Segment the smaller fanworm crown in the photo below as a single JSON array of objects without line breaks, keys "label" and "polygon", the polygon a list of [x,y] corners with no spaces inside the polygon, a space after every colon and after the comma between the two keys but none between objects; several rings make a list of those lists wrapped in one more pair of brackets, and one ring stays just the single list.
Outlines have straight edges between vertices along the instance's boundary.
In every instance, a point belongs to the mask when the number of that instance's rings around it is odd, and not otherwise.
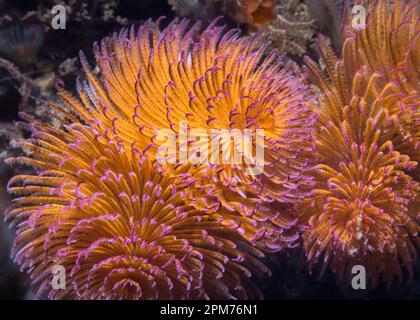
[{"label": "smaller fanworm crown", "polygon": [[320,158],[315,175],[317,183],[312,196],[298,204],[297,208],[303,223],[303,243],[310,267],[320,261],[323,271],[329,264],[339,280],[347,283],[354,265],[360,264],[366,268],[370,286],[374,287],[381,281],[390,283],[396,278],[401,281],[403,277],[402,264],[412,277],[413,271],[412,265],[417,256],[417,251],[420,244],[418,236],[419,226],[416,208],[416,200],[419,190],[419,184],[403,172],[416,165],[409,158],[393,150],[392,144],[378,144],[380,132],[372,133],[372,140],[359,145],[348,136],[352,133],[345,129],[347,123],[343,122],[342,126],[338,127],[331,123],[326,127],[321,127],[322,137],[317,137],[317,154]]},{"label": "smaller fanworm crown", "polygon": [[419,186],[415,173],[417,162],[415,117],[418,111],[414,98],[418,93],[415,88],[418,84],[415,68],[410,69],[409,64],[415,62],[415,53],[411,50],[419,45],[418,31],[419,21],[415,7],[402,1],[395,4],[395,10],[390,14],[388,1],[375,1],[369,5],[365,28],[358,30],[351,29],[350,22],[344,26],[342,58],[338,59],[322,37],[319,42],[318,48],[325,66],[326,75],[310,59],[306,59],[308,74],[320,91],[320,106],[315,138],[317,165],[314,172],[316,183],[312,195],[297,206],[304,232],[303,241],[306,255],[310,265],[320,262],[324,270],[329,264],[339,279],[347,281],[353,265],[360,264],[366,267],[371,287],[375,287],[381,281],[391,284],[395,279],[403,281],[405,270],[412,276],[420,242],[418,236],[420,229],[418,212]]},{"label": "smaller fanworm crown", "polygon": [[[357,85],[366,86],[371,98],[377,101],[366,101],[377,105],[377,113],[382,112],[386,120],[379,120],[384,132],[383,141],[391,140],[396,150],[409,156],[413,161],[420,162],[420,86],[420,81],[418,69],[420,62],[420,30],[419,1],[398,1],[394,3],[384,0],[379,1],[359,1],[355,3],[364,7],[367,14],[365,27],[352,26],[351,15],[345,14],[343,29],[343,61],[338,68],[334,66],[334,59],[329,60],[330,56],[323,55],[331,71],[335,69],[336,78],[332,78],[337,85],[340,79],[361,79],[353,83]],[[340,103],[347,104],[351,96],[348,91],[352,88],[349,83],[341,83],[342,88],[337,92]],[[418,169],[411,173],[418,180]],[[362,94],[355,86],[355,94]]]}]

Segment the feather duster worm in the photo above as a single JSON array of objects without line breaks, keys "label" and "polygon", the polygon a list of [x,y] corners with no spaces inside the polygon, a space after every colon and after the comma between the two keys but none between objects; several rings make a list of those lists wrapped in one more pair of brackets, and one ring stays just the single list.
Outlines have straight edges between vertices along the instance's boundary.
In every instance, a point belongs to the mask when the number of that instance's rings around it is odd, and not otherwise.
[{"label": "feather duster worm", "polygon": [[[189,165],[182,165],[171,171],[151,160],[133,144],[127,147],[123,144],[118,135],[109,133],[107,128],[98,129],[78,121],[65,121],[64,128],[60,129],[25,116],[33,136],[22,144],[31,155],[8,159],[9,163],[19,163],[34,166],[38,171],[38,175],[18,175],[9,182],[9,191],[18,197],[6,213],[6,218],[17,231],[13,254],[22,269],[27,271],[37,291],[37,295],[48,294],[49,298],[93,299],[138,299],[251,298],[259,296],[259,292],[249,279],[252,274],[261,275],[270,272],[258,259],[264,255],[248,243],[223,215],[199,211],[185,202],[185,188],[194,178],[188,174]],[[67,274],[65,290],[55,290],[51,287],[52,270],[55,265],[63,266]]]},{"label": "feather duster worm", "polygon": [[[221,28],[210,26],[197,41],[192,38],[198,26],[188,29],[188,21],[173,23],[160,32],[158,23],[148,21],[137,32],[125,30],[94,47],[102,79],[98,80],[89,67],[82,53],[81,60],[87,79],[77,83],[78,99],[62,89],[59,94],[65,106],[51,105],[54,127],[26,117],[26,126],[33,135],[23,145],[29,156],[11,158],[8,162],[29,164],[38,170],[37,175],[22,175],[11,179],[9,190],[18,197],[7,213],[7,218],[17,230],[14,255],[21,267],[28,271],[40,294],[46,292],[52,298],[106,299],[123,298],[244,298],[258,296],[258,291],[248,279],[252,274],[261,275],[270,271],[256,259],[264,256],[261,250],[274,251],[295,245],[297,240],[296,219],[288,210],[288,203],[303,197],[312,183],[307,173],[311,166],[305,156],[311,149],[311,129],[314,119],[306,104],[309,97],[307,88],[288,71],[272,64],[279,61],[275,54],[263,59],[263,49],[252,51],[252,43],[231,32],[223,33]],[[207,129],[258,128],[266,130],[266,163],[261,177],[244,174],[244,166],[232,167],[220,165],[160,164],[156,161],[156,135],[159,129],[170,129],[177,134],[177,122],[186,119],[190,127]],[[51,269],[55,264],[64,266],[72,286],[64,291],[55,291],[50,288]]]},{"label": "feather duster worm", "polygon": [[[404,267],[412,276],[420,241],[418,235],[420,228],[418,210],[419,184],[410,174],[417,164],[410,140],[399,136],[405,119],[415,115],[409,110],[418,108],[418,101],[410,100],[417,92],[412,88],[418,85],[418,63],[413,59],[412,69],[406,68],[416,54],[412,49],[419,46],[418,17],[415,7],[397,1],[390,15],[385,1],[375,1],[370,7],[365,30],[344,33],[343,58],[339,60],[321,38],[319,49],[329,76],[324,76],[311,60],[306,59],[310,77],[322,93],[318,125],[315,135],[318,161],[316,168],[316,185],[312,195],[297,206],[304,229],[303,238],[304,248],[310,265],[320,262],[324,270],[329,264],[339,280],[347,280],[354,265],[360,264],[365,267],[371,287],[375,287],[381,281],[391,284],[396,278],[401,281],[404,274]],[[396,99],[401,99],[397,109],[395,103]],[[389,95],[391,89],[400,92]],[[404,55],[397,50],[406,50]],[[404,84],[397,81],[404,78]]]},{"label": "feather duster worm", "polygon": [[[376,84],[381,101],[387,117],[386,126],[388,126],[387,135],[391,139],[396,150],[411,157],[412,161],[420,162],[420,16],[420,1],[396,1],[392,3],[388,1],[382,0],[377,3],[371,2],[369,6],[364,2],[360,2],[366,7],[368,14],[367,29],[357,30],[350,27],[350,22],[345,25],[343,36],[346,40],[344,56],[352,57],[355,70],[366,66],[371,72],[377,72]],[[417,174],[416,179],[420,178]]]},{"label": "feather duster worm", "polygon": [[[139,147],[148,149],[152,158],[158,147],[156,138],[160,129],[169,129],[178,135],[180,131],[179,122],[186,121],[190,129],[201,129],[210,134],[212,129],[264,129],[264,172],[260,175],[246,174],[253,165],[209,164],[212,169],[197,179],[197,185],[191,190],[198,198],[206,200],[200,204],[218,210],[219,204],[237,215],[236,223],[245,225],[244,236],[249,240],[261,239],[261,247],[271,251],[276,251],[296,240],[296,231],[292,234],[283,233],[283,229],[292,229],[297,220],[285,212],[280,218],[282,203],[293,203],[305,196],[313,183],[307,172],[311,167],[307,156],[312,149],[311,134],[314,118],[307,105],[311,98],[306,87],[288,70],[281,68],[279,58],[275,52],[263,59],[264,49],[253,50],[253,42],[239,36],[235,31],[223,32],[223,28],[212,25],[202,33],[198,40],[193,39],[199,25],[188,28],[189,22],[185,20],[178,24],[173,23],[160,32],[158,24],[149,21],[136,32],[125,30],[93,47],[103,81],[97,81],[82,55],[82,63],[89,81],[82,93],[84,105],[74,105],[74,111],[99,127],[105,126],[118,133],[126,144],[136,141]],[[187,141],[190,148],[201,142]],[[267,237],[272,239],[277,238],[268,245],[264,243]]]},{"label": "feather duster worm", "polygon": [[[189,128],[218,129],[263,129],[265,136],[265,157],[264,172],[261,179],[245,176],[242,166],[235,177],[231,165],[226,167],[221,178],[227,184],[240,185],[262,195],[282,201],[303,197],[298,187],[307,187],[309,178],[305,174],[308,161],[302,156],[311,149],[311,128],[314,120],[306,105],[309,98],[308,89],[288,71],[280,67],[281,63],[275,52],[262,61],[263,48],[255,52],[252,48],[252,42],[240,37],[233,30],[224,34],[220,27],[209,27],[196,43],[192,37],[198,25],[185,32],[189,22],[185,21],[179,24],[173,24],[159,33],[157,24],[145,24],[137,34],[124,32],[101,44],[101,51],[97,46],[95,51],[103,82],[112,103],[118,111],[125,112],[132,122],[126,128],[130,138],[149,145],[160,129],[170,128],[179,134],[179,122],[186,120]],[[85,69],[96,91],[100,90],[90,71]],[[139,130],[141,135],[150,138],[138,140]]]}]

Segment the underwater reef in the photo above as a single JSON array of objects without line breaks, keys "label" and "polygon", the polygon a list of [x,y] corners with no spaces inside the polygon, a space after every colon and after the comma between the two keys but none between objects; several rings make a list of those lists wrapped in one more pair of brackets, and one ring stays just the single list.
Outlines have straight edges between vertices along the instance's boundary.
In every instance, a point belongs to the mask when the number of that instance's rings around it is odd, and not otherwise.
[{"label": "underwater reef", "polygon": [[[15,296],[28,299],[199,299],[408,298],[419,297],[420,201],[420,1],[388,1],[208,0],[130,1],[76,1],[61,1],[69,13],[67,30],[54,30],[50,25],[52,1],[16,6],[6,2],[0,9],[7,12],[0,21],[0,76],[7,80],[0,82],[1,115],[0,122],[0,167],[2,185],[0,203],[5,224],[0,230],[0,248],[4,261],[4,288],[12,288]],[[224,137],[213,132],[238,132],[263,130],[262,141],[252,135],[247,142],[254,150],[263,145],[262,169],[256,173],[255,155],[233,142],[233,149],[216,151],[217,162],[203,161],[203,151]],[[177,139],[175,154],[162,163],[160,156],[162,130]],[[351,289],[354,265],[366,268],[367,290],[358,291]],[[59,291],[51,286],[56,265],[65,269],[67,287]],[[354,5],[362,6],[367,12],[362,24],[354,25]],[[234,158],[239,148],[243,163],[223,163],[224,157]]]}]

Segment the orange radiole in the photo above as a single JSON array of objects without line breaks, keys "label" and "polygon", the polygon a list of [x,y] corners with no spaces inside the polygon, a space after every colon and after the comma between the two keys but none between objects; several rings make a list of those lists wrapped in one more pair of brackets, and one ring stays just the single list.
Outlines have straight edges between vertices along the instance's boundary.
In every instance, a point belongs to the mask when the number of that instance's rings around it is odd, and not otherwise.
[{"label": "orange radiole", "polygon": [[[14,256],[23,269],[27,271],[40,296],[45,293],[51,298],[102,299],[247,298],[261,296],[249,277],[266,275],[271,272],[261,261],[266,252],[276,252],[296,245],[298,237],[297,220],[289,206],[308,194],[312,181],[308,173],[312,166],[306,156],[312,149],[311,133],[314,117],[308,106],[312,98],[307,87],[289,70],[283,67],[276,52],[264,57],[264,48],[253,49],[253,40],[242,38],[234,31],[225,32],[214,24],[197,37],[198,25],[190,26],[188,20],[172,24],[160,31],[158,23],[148,21],[136,32],[132,29],[123,31],[93,46],[101,77],[97,78],[88,66],[82,53],[81,60],[87,79],[77,83],[78,98],[63,90],[58,91],[64,105],[51,105],[52,125],[22,114],[26,122],[21,124],[31,132],[31,138],[21,143],[27,155],[8,159],[9,163],[30,165],[37,170],[35,175],[17,175],[9,182],[9,191],[17,197],[5,216],[17,229]],[[156,159],[156,133],[162,129],[169,129],[178,134],[176,124],[185,120],[192,128],[213,129],[264,129],[265,155],[263,173],[257,177],[245,174],[246,164],[235,166],[228,164],[160,164]],[[53,291],[50,285],[54,265],[64,266],[68,284],[65,290]]]},{"label": "orange radiole", "polygon": [[322,38],[319,42],[319,50],[326,68],[325,77],[310,59],[306,60],[310,76],[321,92],[320,97],[319,119],[315,133],[317,165],[314,171],[316,183],[312,196],[298,205],[297,209],[301,216],[304,248],[310,266],[320,262],[323,271],[329,265],[339,279],[347,282],[353,266],[359,264],[365,267],[370,286],[374,287],[381,281],[391,284],[395,280],[402,280],[405,268],[409,275],[413,275],[413,264],[416,260],[419,244],[419,188],[417,171],[419,156],[419,90],[420,40],[419,1],[410,2],[398,1],[391,5],[386,1],[375,1],[368,4],[362,2],[368,13],[365,28],[353,29],[349,17],[343,29],[342,59],[338,59]]}]

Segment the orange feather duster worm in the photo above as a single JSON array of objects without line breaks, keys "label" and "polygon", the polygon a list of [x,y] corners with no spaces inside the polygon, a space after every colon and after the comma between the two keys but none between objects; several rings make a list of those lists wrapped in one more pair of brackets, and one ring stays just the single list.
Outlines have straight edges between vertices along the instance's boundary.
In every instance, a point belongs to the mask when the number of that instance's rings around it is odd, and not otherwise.
[{"label": "orange feather duster worm", "polygon": [[[263,48],[253,49],[254,42],[240,37],[232,31],[226,33],[219,27],[211,26],[195,41],[196,25],[188,29],[189,22],[172,23],[161,32],[158,23],[148,21],[138,31],[124,30],[94,47],[101,78],[95,77],[82,53],[81,60],[87,80],[77,82],[78,98],[61,89],[59,93],[64,106],[51,105],[52,124],[47,124],[25,115],[22,125],[32,133],[31,138],[21,144],[28,155],[9,159],[9,163],[29,165],[36,169],[35,175],[18,175],[9,182],[9,191],[17,197],[5,216],[18,231],[13,255],[21,267],[28,272],[40,295],[46,292],[50,298],[105,299],[236,298],[259,297],[259,291],[248,278],[270,273],[267,267],[257,259],[264,256],[263,251],[272,252],[295,246],[298,236],[295,215],[289,211],[289,205],[306,196],[311,186],[309,153],[312,149],[312,130],[314,117],[308,106],[311,100],[310,92],[291,71],[281,67],[279,57],[274,53],[265,57]],[[178,122],[186,120],[189,127],[206,129],[264,129],[264,170],[261,176],[244,174],[251,165],[201,164],[163,164],[156,160],[158,145],[156,138],[160,129],[169,129],[179,135]],[[63,265],[67,275],[67,288],[63,291],[51,289],[51,272],[54,265]]]},{"label": "orange feather duster worm", "polygon": [[[351,27],[349,22],[344,29],[344,38],[348,40],[343,49],[347,57],[352,57],[353,70],[359,70],[365,66],[369,71],[377,73],[375,82],[376,96],[380,97],[380,103],[385,113],[386,121],[382,121],[387,136],[382,140],[392,140],[395,149],[404,154],[408,155],[412,161],[420,162],[420,43],[420,1],[397,1],[393,3],[381,0],[376,6],[371,0],[368,7],[365,2],[360,2],[366,6],[368,17],[368,27],[364,30],[357,31]],[[414,177],[418,180],[420,176]]]},{"label": "orange feather duster worm", "polygon": [[[238,298],[259,297],[259,292],[249,279],[253,275],[269,274],[269,270],[257,258],[265,256],[243,239],[238,231],[220,214],[199,211],[187,203],[185,189],[194,179],[187,165],[178,166],[174,172],[150,159],[133,144],[127,147],[123,145],[117,135],[107,136],[107,127],[101,130],[77,121],[69,122],[59,129],[23,115],[28,122],[27,126],[32,132],[32,138],[21,144],[31,155],[8,159],[10,163],[21,163],[31,165],[38,169],[38,175],[18,175],[9,182],[9,192],[18,196],[5,216],[18,231],[14,246],[15,259],[29,274],[38,295],[47,294],[51,298],[104,299],[149,299]],[[55,290],[51,287],[54,265],[64,266],[66,276],[66,290]],[[64,99],[69,98],[66,93],[61,93]]]},{"label": "orange feather duster worm", "polygon": [[342,59],[338,59],[321,38],[319,50],[326,67],[326,77],[310,59],[306,60],[310,76],[321,92],[318,127],[315,136],[317,149],[316,184],[313,195],[298,205],[304,231],[303,242],[307,258],[311,266],[319,261],[324,269],[329,265],[340,280],[347,280],[353,266],[359,264],[365,266],[371,287],[375,287],[381,280],[390,284],[396,279],[402,280],[405,268],[411,276],[420,243],[418,235],[420,228],[418,205],[419,185],[414,173],[418,163],[419,129],[419,58],[420,40],[419,1],[412,2],[396,1],[392,6],[386,1],[372,1],[366,8],[368,14],[365,29],[352,29],[350,20],[344,25]]},{"label": "orange feather duster worm", "polygon": [[[267,251],[277,251],[294,243],[297,237],[295,231],[283,232],[294,228],[297,220],[284,208],[284,204],[293,203],[306,196],[312,185],[312,178],[308,173],[311,168],[310,155],[312,148],[311,136],[314,118],[308,107],[312,98],[306,86],[286,68],[282,68],[281,61],[276,52],[264,57],[265,48],[253,49],[254,41],[239,37],[236,31],[223,32],[223,27],[210,26],[197,40],[193,39],[199,25],[188,28],[188,20],[177,24],[172,24],[160,32],[157,24],[149,22],[142,26],[138,32],[124,30],[110,39],[106,39],[94,47],[95,54],[102,78],[102,83],[94,78],[82,56],[82,61],[94,99],[86,97],[84,104],[89,106],[89,111],[99,127],[103,122],[120,133],[124,141],[136,141],[139,146],[149,149],[151,157],[156,154],[159,144],[155,141],[161,129],[171,130],[178,137],[180,133],[180,122],[185,121],[190,130],[199,129],[211,135],[211,130],[231,130],[264,129],[264,157],[263,171],[261,175],[246,174],[254,165],[242,164],[209,164],[212,169],[199,177],[190,192],[203,201],[193,203],[199,208],[216,211],[222,206],[236,215],[235,223],[240,226],[245,237]],[[178,141],[182,148],[198,146],[202,142],[188,140],[184,146]],[[85,108],[81,106],[76,112],[86,113]],[[256,136],[251,142],[256,146]]]}]

